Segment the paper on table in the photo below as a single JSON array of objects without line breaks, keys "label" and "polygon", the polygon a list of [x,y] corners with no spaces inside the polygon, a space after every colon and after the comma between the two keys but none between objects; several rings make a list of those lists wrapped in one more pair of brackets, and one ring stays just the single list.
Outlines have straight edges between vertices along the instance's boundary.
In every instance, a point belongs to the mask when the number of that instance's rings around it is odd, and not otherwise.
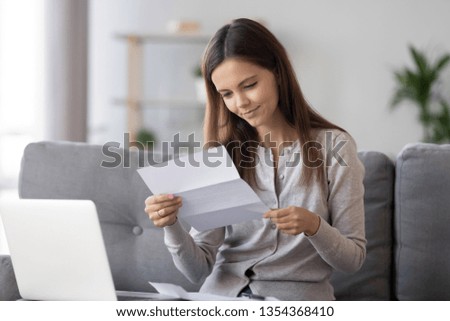
[{"label": "paper on table", "polygon": [[140,175],[153,194],[173,193],[183,198],[183,205],[179,211],[179,216],[199,231],[230,225],[254,219],[262,218],[263,213],[269,210],[247,183],[241,179],[237,170],[223,145],[213,149],[185,156],[156,166],[150,166],[137,170]]},{"label": "paper on table", "polygon": [[268,301],[278,301],[278,299],[274,297],[263,297],[255,295],[254,297],[231,297],[219,295],[205,293],[195,292],[188,292],[180,286],[173,284],[168,283],[164,283],[148,282],[152,286],[162,295],[176,299],[188,300],[193,301],[242,301],[255,300],[259,301],[263,300]]},{"label": "paper on table", "polygon": [[160,294],[176,299],[180,299],[194,301],[215,301],[238,300],[246,300],[243,298],[229,297],[225,296],[210,294],[195,292],[188,292],[181,287],[177,285],[168,283],[163,283],[149,282],[149,284],[153,286]]}]

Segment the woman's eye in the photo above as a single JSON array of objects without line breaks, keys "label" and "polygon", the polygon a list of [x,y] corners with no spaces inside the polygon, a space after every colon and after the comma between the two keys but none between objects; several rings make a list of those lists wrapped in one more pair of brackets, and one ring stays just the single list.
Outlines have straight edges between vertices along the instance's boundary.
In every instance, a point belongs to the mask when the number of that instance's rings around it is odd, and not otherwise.
[{"label": "woman's eye", "polygon": [[222,98],[226,98],[231,96],[231,93],[230,92],[226,92],[222,94]]},{"label": "woman's eye", "polygon": [[253,82],[255,83],[252,83],[243,87],[246,89],[248,89],[254,87],[257,83],[258,82]]}]

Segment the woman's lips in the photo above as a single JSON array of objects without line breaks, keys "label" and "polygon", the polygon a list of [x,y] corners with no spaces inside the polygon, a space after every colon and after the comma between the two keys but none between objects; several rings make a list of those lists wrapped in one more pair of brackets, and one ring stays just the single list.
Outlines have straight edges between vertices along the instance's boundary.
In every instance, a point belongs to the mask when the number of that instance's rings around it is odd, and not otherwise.
[{"label": "woman's lips", "polygon": [[257,106],[257,107],[246,112],[241,115],[246,116],[248,116],[252,114],[254,112],[260,108],[260,106]]}]

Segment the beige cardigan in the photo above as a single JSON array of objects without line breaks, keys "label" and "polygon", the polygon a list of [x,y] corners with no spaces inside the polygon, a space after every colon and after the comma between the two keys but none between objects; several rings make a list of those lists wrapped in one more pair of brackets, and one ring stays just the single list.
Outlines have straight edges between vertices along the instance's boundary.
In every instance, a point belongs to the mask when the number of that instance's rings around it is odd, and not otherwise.
[{"label": "beige cardigan", "polygon": [[202,232],[192,229],[189,233],[178,223],[165,228],[165,243],[173,257],[176,266],[188,279],[195,283],[204,282],[200,291],[229,296],[236,296],[248,284],[253,293],[285,300],[334,300],[333,289],[329,281],[333,269],[351,273],[359,269],[364,261],[366,243],[364,221],[363,187],[364,169],[357,156],[356,145],[349,134],[336,130],[328,130],[318,132],[316,140],[323,148],[322,153],[328,156],[328,164],[325,168],[327,180],[323,185],[317,182],[306,188],[300,185],[299,179],[303,167],[301,163],[301,147],[298,141],[285,148],[279,159],[276,180],[273,167],[270,163],[271,151],[262,147],[257,150],[259,161],[256,170],[259,188],[254,190],[269,208],[282,208],[290,206],[303,207],[321,216],[321,223],[319,229],[315,235],[308,237],[303,234],[293,236],[282,233],[267,219],[260,219]]}]

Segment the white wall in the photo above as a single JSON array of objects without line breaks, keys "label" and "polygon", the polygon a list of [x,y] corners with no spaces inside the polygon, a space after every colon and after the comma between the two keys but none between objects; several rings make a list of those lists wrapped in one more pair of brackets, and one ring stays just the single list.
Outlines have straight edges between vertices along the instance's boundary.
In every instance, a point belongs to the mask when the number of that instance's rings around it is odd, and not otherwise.
[{"label": "white wall", "polygon": [[[450,18],[450,1],[440,0],[381,0],[377,1],[359,0],[233,0],[221,1],[199,0],[91,0],[90,23],[90,142],[101,143],[111,140],[121,141],[125,123],[124,109],[112,104],[112,98],[126,94],[126,57],[125,46],[113,38],[114,33],[132,31],[146,33],[165,31],[167,22],[172,19],[194,19],[201,22],[204,32],[211,34],[230,19],[241,17],[258,18],[265,20],[269,28],[278,36],[289,52],[305,95],[312,105],[326,117],[344,127],[355,137],[360,149],[382,151],[394,157],[406,143],[420,140],[423,132],[416,119],[416,110],[407,104],[392,112],[387,106],[394,87],[392,69],[411,63],[406,45],[413,44],[435,55],[450,50]],[[170,126],[174,128],[182,126],[183,116],[176,122],[172,114]],[[155,69],[159,77],[169,77],[161,70]],[[176,65],[180,57],[175,55],[172,61]],[[192,94],[189,85],[185,92],[188,96]]]}]

